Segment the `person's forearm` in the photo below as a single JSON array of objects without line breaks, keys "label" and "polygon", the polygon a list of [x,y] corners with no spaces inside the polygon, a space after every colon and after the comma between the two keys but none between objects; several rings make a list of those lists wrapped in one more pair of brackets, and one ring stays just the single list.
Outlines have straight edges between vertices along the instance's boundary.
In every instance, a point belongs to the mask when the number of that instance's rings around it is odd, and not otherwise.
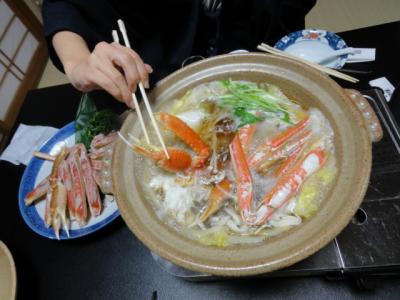
[{"label": "person's forearm", "polygon": [[68,31],[60,31],[53,36],[52,42],[55,50],[60,60],[63,65],[65,73],[68,75],[75,65],[82,61],[82,60],[87,59],[90,54],[90,52],[85,41],[78,34]]}]

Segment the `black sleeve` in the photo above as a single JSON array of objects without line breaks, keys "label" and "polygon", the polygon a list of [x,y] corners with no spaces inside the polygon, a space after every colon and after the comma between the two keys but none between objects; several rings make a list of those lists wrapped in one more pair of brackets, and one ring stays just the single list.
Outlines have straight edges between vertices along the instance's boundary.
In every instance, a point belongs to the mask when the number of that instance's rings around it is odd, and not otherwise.
[{"label": "black sleeve", "polygon": [[87,18],[81,8],[71,1],[49,0],[44,0],[42,9],[44,28],[44,32],[47,42],[50,57],[53,63],[60,71],[64,72],[62,64],[56,53],[52,43],[52,39],[55,34],[60,31],[65,30],[73,32],[81,36],[85,40],[88,45],[89,49],[93,48],[99,38],[96,33],[92,30],[87,21]]},{"label": "black sleeve", "polygon": [[[281,3],[280,12],[281,16],[280,21],[281,19],[281,27],[285,29],[285,34],[299,30],[304,29],[305,27],[305,17],[307,14],[313,7],[316,3],[316,0],[282,0]],[[278,37],[281,38],[282,36]]]},{"label": "black sleeve", "polygon": [[275,10],[264,8],[265,14],[270,21],[265,30],[264,37],[262,32],[258,42],[259,44],[261,40],[272,46],[281,38],[289,33],[304,29],[305,27],[305,17],[315,4],[317,0],[277,0],[277,6]]}]

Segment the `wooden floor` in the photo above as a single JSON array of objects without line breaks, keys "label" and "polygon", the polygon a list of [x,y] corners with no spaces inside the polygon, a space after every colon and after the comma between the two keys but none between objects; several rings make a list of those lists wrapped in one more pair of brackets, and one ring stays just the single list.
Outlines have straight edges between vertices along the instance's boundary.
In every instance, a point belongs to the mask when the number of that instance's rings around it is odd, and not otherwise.
[{"label": "wooden floor", "polygon": [[[391,22],[400,20],[400,0],[318,0],[315,6],[306,17],[306,28],[313,28],[324,29],[335,32],[339,32],[359,28]],[[65,75],[61,73],[49,62],[37,87],[46,87],[66,83],[68,81]]]}]

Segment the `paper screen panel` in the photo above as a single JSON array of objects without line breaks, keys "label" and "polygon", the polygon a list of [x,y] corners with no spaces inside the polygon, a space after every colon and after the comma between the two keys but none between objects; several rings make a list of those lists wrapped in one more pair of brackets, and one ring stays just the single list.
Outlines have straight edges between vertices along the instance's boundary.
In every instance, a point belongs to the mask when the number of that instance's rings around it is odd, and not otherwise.
[{"label": "paper screen panel", "polygon": [[4,56],[2,52],[0,52],[0,61],[7,65],[8,66],[9,64],[9,60],[5,55]]},{"label": "paper screen panel", "polygon": [[7,112],[11,104],[18,89],[20,82],[11,72],[8,72],[4,80],[2,85],[0,87],[0,120],[4,120],[7,114]]},{"label": "paper screen panel", "polygon": [[0,63],[0,81],[1,81],[6,71],[6,69],[4,65]]},{"label": "paper screen panel", "polygon": [[7,4],[3,1],[0,0],[0,37],[1,35],[14,14]]},{"label": "paper screen panel", "polygon": [[14,18],[3,39],[0,43],[0,49],[4,52],[7,57],[12,58],[15,54],[20,43],[27,29],[23,24],[18,18]]},{"label": "paper screen panel", "polygon": [[23,42],[20,48],[14,61],[15,64],[24,72],[26,72],[30,62],[39,44],[35,37],[30,33],[28,33]]}]

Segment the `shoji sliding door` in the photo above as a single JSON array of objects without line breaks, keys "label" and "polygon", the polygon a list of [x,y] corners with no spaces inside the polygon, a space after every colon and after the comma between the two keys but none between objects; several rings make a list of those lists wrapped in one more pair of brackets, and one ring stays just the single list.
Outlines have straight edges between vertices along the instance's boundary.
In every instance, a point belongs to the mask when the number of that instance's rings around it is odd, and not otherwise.
[{"label": "shoji sliding door", "polygon": [[40,76],[47,59],[47,53],[44,38],[42,32],[42,26],[33,14],[22,0],[0,0],[0,130],[8,131],[12,126],[28,90],[35,87]]}]

